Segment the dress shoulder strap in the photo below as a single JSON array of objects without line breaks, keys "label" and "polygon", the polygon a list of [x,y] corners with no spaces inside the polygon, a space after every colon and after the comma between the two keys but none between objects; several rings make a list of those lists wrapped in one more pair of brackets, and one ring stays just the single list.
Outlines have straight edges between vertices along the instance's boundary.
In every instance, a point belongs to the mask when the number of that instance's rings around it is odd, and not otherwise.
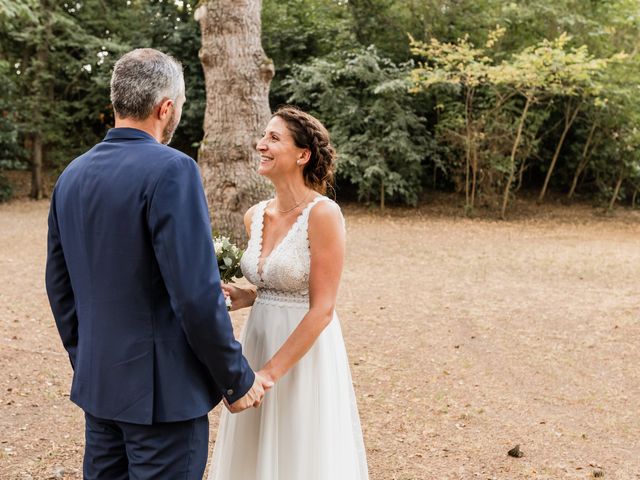
[{"label": "dress shoulder strap", "polygon": [[308,219],[311,211],[315,205],[323,201],[331,201],[330,199],[322,195],[317,195],[312,201],[307,204],[302,213],[301,216],[305,224],[308,223]]},{"label": "dress shoulder strap", "polygon": [[264,212],[269,200],[263,200],[257,204],[252,216],[251,223],[250,234],[251,240],[257,239],[257,237],[261,237],[263,228],[264,218]]},{"label": "dress shoulder strap", "polygon": [[[302,214],[302,222],[305,228],[308,229],[308,221],[311,211],[315,205],[324,201],[336,204],[337,205],[334,201],[327,197],[323,195],[319,195],[306,206]],[[345,221],[342,215],[341,216],[343,227],[345,227]]]}]

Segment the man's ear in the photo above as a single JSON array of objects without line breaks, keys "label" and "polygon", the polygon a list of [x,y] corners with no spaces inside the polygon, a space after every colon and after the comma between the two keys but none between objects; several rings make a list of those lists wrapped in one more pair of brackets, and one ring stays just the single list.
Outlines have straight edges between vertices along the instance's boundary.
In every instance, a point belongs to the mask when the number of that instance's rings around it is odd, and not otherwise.
[{"label": "man's ear", "polygon": [[170,111],[174,106],[174,101],[171,99],[166,99],[161,102],[161,103],[158,110],[158,118],[163,121],[166,117],[170,115]]}]

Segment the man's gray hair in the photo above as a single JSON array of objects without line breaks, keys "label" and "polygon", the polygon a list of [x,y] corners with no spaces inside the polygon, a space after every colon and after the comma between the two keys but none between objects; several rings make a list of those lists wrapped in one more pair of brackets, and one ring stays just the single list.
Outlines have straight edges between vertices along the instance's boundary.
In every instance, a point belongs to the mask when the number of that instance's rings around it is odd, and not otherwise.
[{"label": "man's gray hair", "polygon": [[180,95],[184,94],[184,81],[182,65],[174,58],[157,50],[149,48],[140,48],[132,51],[124,55],[116,62],[111,79],[111,101],[116,114],[122,118],[132,118],[138,120],[144,120],[150,115],[154,107],[164,99],[169,99],[176,101]]}]

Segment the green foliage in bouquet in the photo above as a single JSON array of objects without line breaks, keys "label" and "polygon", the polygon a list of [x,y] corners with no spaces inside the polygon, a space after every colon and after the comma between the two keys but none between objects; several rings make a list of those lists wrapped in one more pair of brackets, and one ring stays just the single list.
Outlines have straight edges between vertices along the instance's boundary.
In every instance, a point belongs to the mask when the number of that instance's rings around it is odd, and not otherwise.
[{"label": "green foliage in bouquet", "polygon": [[241,278],[243,275],[240,266],[240,262],[244,251],[231,242],[227,236],[217,236],[213,238],[218,267],[220,271],[220,277],[224,283],[233,283],[235,278]]}]

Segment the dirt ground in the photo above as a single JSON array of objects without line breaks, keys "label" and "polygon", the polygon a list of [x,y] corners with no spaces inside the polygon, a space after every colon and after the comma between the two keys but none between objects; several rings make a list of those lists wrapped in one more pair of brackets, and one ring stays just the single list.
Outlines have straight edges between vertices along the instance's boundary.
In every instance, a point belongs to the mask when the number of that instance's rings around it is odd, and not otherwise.
[{"label": "dirt ground", "polygon": [[[338,306],[349,354],[364,432],[372,480],[449,479],[587,479],[602,474],[605,479],[640,480],[640,214],[621,210],[614,217],[604,217],[589,207],[546,207],[541,211],[531,206],[509,222],[461,218],[435,205],[415,211],[390,209],[385,215],[355,207],[345,207],[348,229],[348,256]],[[16,201],[0,207],[0,479],[81,478],[83,419],[81,411],[68,400],[71,369],[58,337],[45,295],[43,273],[48,202]],[[220,406],[211,413],[211,439],[215,439]],[[507,451],[519,443],[524,457],[508,457]],[[234,314],[234,325],[240,329],[247,313]]]}]

